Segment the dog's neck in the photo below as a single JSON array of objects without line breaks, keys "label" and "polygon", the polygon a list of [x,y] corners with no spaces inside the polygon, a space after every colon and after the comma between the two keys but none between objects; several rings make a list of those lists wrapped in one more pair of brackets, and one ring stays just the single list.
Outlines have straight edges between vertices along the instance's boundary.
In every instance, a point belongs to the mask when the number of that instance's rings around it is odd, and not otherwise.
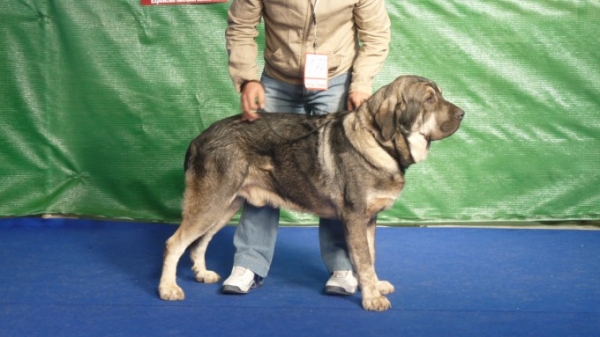
[{"label": "dog's neck", "polygon": [[346,115],[343,122],[343,126],[348,140],[357,152],[361,153],[370,164],[379,169],[390,173],[394,173],[399,171],[403,173],[405,168],[398,162],[397,155],[393,150],[393,146],[391,142],[387,142],[387,146],[380,143],[380,136],[376,136],[371,128],[364,124],[358,114],[351,112]]},{"label": "dog's neck", "polygon": [[363,125],[363,129],[368,131],[376,142],[378,143],[380,148],[382,149],[396,161],[399,170],[404,173],[409,166],[416,162],[411,154],[409,143],[403,132],[399,128],[396,132],[392,140],[384,140],[379,132],[376,131],[372,118],[367,114],[356,113],[355,115],[358,122]]},{"label": "dog's neck", "polygon": [[398,130],[396,135],[393,139],[389,141],[385,141],[380,138],[381,135],[373,134],[374,137],[381,146],[389,155],[395,159],[401,172],[404,173],[409,166],[415,163],[415,161],[412,156],[410,150],[409,144],[407,138]]}]

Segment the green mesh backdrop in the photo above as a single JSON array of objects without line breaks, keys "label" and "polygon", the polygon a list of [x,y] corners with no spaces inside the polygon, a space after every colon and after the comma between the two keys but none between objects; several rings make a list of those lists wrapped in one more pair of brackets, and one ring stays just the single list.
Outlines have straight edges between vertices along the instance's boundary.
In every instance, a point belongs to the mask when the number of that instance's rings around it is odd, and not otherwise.
[{"label": "green mesh backdrop", "polygon": [[[138,0],[72,1],[63,0],[13,0],[0,2],[0,216],[59,214],[178,223],[183,185],[183,157],[189,141],[215,120],[239,112],[239,100],[228,77],[224,36],[228,3],[141,7]],[[446,1],[387,1],[392,23],[391,54],[376,81],[376,88],[403,74],[418,74],[435,80],[443,89],[446,97],[467,111],[463,126],[452,138],[434,144],[428,160],[409,169],[406,188],[394,208],[380,215],[380,223],[599,219],[600,200],[600,1],[546,0]],[[314,223],[314,217],[285,212],[283,223]]]}]

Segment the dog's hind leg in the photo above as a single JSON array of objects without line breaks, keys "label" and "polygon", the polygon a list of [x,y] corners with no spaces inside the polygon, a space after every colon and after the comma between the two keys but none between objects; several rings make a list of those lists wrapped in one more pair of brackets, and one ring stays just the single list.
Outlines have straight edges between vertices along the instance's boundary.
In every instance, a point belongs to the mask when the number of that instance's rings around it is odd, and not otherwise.
[{"label": "dog's hind leg", "polygon": [[209,243],[214,235],[228,223],[235,213],[239,210],[243,203],[244,199],[239,197],[233,200],[233,201],[221,219],[219,220],[193,245],[190,252],[190,256],[193,262],[192,270],[194,271],[197,281],[207,283],[215,283],[219,281],[220,277],[217,273],[206,268],[205,254]]},{"label": "dog's hind leg", "polygon": [[[165,247],[163,267],[162,273],[158,289],[161,300],[183,300],[185,296],[183,290],[176,284],[176,273],[179,260],[185,251],[193,242],[202,238],[220,219],[224,211],[219,210],[214,212],[207,212],[199,211],[194,213],[193,216],[188,215],[184,215],[182,223],[174,234],[167,241]],[[212,233],[206,243],[208,242],[214,233]]]},{"label": "dog's hind leg", "polygon": [[215,168],[209,167],[207,172],[201,176],[197,176],[197,170],[186,170],[186,185],[183,202],[182,223],[173,235],[166,242],[164,255],[163,268],[158,290],[161,300],[183,300],[185,296],[183,291],[177,284],[176,279],[177,265],[185,250],[194,242],[213,230],[200,246],[205,247],[216,232],[222,226],[221,222],[226,213],[231,213],[230,209],[236,197],[235,196],[243,178],[243,167],[239,168],[237,172],[231,170],[224,174],[218,174]]},{"label": "dog's hind leg", "polygon": [[167,241],[165,245],[163,267],[160,282],[158,289],[160,298],[164,300],[183,300],[185,296],[183,290],[177,285],[176,278],[177,265],[180,258],[187,248],[192,243],[204,234],[195,228],[193,220],[185,217],[177,230]]},{"label": "dog's hind leg", "polygon": [[179,260],[185,251],[192,243],[200,238],[204,235],[221,219],[232,199],[226,200],[216,198],[207,203],[205,199],[195,198],[197,195],[196,191],[204,186],[196,185],[186,189],[183,209],[184,209],[182,222],[175,233],[168,239],[165,246],[163,268],[158,290],[161,299],[166,300],[183,300],[185,296],[183,290],[176,284],[176,273]]}]

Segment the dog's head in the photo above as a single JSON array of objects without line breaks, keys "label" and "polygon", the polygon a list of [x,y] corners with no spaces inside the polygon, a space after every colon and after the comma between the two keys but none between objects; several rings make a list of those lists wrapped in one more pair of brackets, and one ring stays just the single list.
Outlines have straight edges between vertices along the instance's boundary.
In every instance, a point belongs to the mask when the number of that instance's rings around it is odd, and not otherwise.
[{"label": "dog's head", "polygon": [[389,84],[381,88],[368,100],[360,106],[359,111],[370,115],[374,127],[378,132],[378,137],[384,142],[394,141],[396,137],[401,137],[407,142],[414,162],[422,161],[427,157],[430,142],[448,137],[458,129],[464,116],[464,111],[443,98],[441,90],[434,82],[422,77],[414,76],[401,76]]}]

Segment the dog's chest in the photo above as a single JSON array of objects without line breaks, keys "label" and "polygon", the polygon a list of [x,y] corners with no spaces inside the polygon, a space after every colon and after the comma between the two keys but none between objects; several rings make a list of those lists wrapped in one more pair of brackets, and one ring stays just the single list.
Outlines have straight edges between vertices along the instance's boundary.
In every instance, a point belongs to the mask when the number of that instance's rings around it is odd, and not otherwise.
[{"label": "dog's chest", "polygon": [[404,186],[404,178],[402,174],[399,173],[388,176],[387,179],[380,179],[377,184],[374,184],[372,189],[368,190],[366,194],[367,212],[372,215],[392,207],[394,203],[401,193]]}]

